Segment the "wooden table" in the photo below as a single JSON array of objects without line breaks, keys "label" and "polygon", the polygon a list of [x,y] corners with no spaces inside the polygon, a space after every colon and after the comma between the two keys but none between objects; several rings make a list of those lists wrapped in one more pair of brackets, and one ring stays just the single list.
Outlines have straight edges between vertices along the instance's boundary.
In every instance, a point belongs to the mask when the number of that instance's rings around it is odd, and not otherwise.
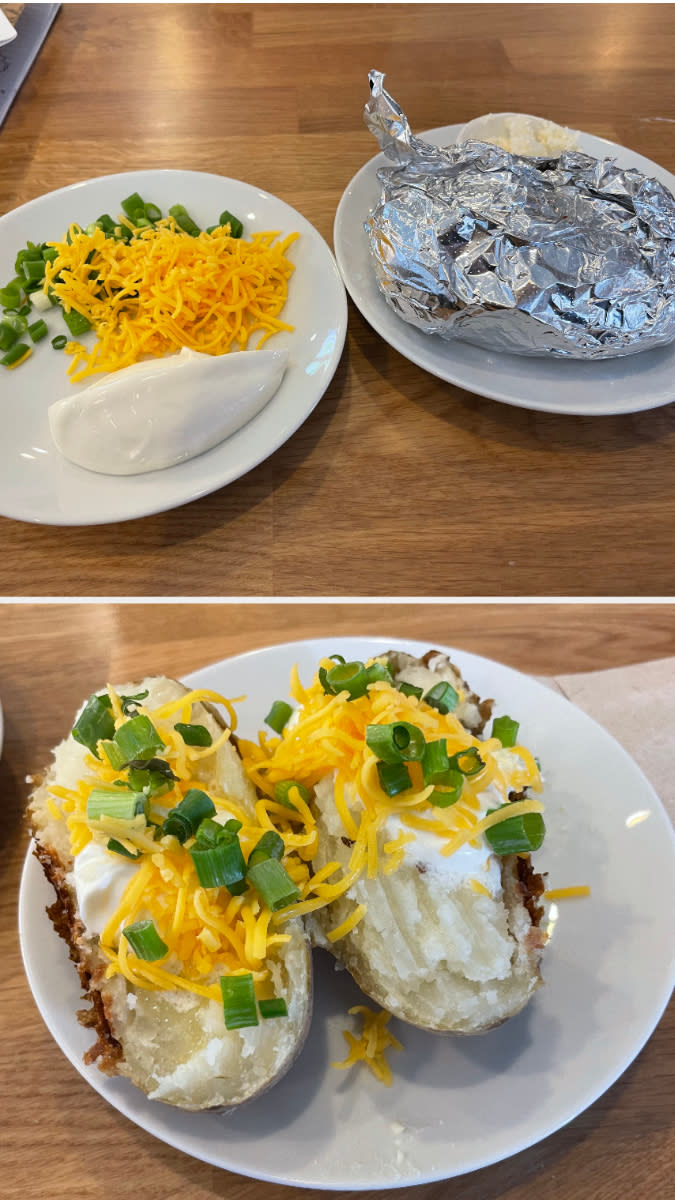
[{"label": "wooden table", "polygon": [[[474,396],[425,373],[384,344],[351,304],[345,356],[320,405],[286,445],[236,483],[176,511],[104,528],[55,529],[0,519],[0,595],[606,595],[671,595],[675,586],[674,522],[675,510],[675,405],[631,416],[580,418],[528,412]],[[369,68],[379,67],[418,131],[499,110],[531,111],[629,146],[675,172],[673,57],[675,46],[674,5],[367,5],[65,4],[0,133],[0,214],[52,189],[97,175],[133,169],[170,167],[228,174],[267,189],[303,212],[330,243],[334,213],[345,185],[377,148],[362,118]]]},{"label": "wooden table", "polygon": [[[55,1046],[34,1005],[22,969],[15,929],[19,870],[28,844],[22,816],[27,792],[25,776],[47,764],[50,748],[67,732],[71,715],[84,696],[108,678],[134,676],[148,669],[179,675],[231,654],[293,638],[364,633],[419,638],[489,655],[534,674],[554,674],[616,666],[675,654],[675,607],[568,605],[531,606],[355,605],[113,606],[107,604],[67,606],[0,606],[0,692],[5,714],[5,744],[0,766],[0,792],[4,800],[0,948],[4,968],[0,999],[3,1021],[0,1039],[0,1077],[5,1143],[1,1192],[9,1200],[125,1200],[177,1200],[188,1194],[191,1200],[281,1200],[293,1194],[288,1188],[249,1181],[193,1160],[152,1138],[115,1112],[90,1089]],[[507,1161],[453,1181],[378,1193],[393,1200],[568,1200],[626,1200],[666,1200],[672,1183],[675,1064],[675,1008],[671,1007],[642,1052],[616,1084],[585,1113],[541,1143]],[[536,1104],[536,1097],[514,1097],[514,1103]],[[319,1192],[307,1191],[308,1200],[318,1200]]]}]

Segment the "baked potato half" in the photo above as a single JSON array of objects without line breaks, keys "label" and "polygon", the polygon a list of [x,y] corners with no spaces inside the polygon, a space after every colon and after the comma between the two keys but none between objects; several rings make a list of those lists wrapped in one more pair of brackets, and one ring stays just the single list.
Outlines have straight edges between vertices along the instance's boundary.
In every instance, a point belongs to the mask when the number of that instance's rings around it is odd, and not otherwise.
[{"label": "baked potato half", "polygon": [[369,998],[411,1025],[434,1032],[472,1034],[490,1030],[522,1009],[541,982],[540,959],[545,937],[541,929],[543,880],[532,868],[529,851],[543,840],[542,804],[529,794],[542,788],[537,764],[526,747],[514,745],[517,725],[505,717],[493,725],[493,736],[484,736],[493,701],[480,701],[445,654],[432,650],[421,659],[393,650],[363,665],[324,660],[310,688],[295,691],[300,706],[257,778],[270,784],[288,774],[307,789],[318,835],[312,859],[313,889],[306,905],[314,942],[328,947]]},{"label": "baked potato half", "polygon": [[[204,819],[203,837],[223,838],[245,864],[268,826],[259,826],[258,798],[211,693],[193,692],[167,677],[152,677],[103,691],[80,710],[72,732],[54,751],[53,762],[30,797],[29,812],[36,854],[57,895],[49,914],[58,933],[66,939],[91,1008],[78,1016],[97,1036],[86,1058],[108,1074],[125,1076],[149,1097],[189,1110],[230,1108],[261,1094],[287,1071],[304,1043],[311,1015],[311,953],[301,920],[287,921],[281,936],[275,931],[267,902],[246,873],[243,882],[215,886],[190,850],[209,849],[194,825]],[[135,815],[117,816],[116,800],[136,795]],[[234,999],[220,981],[239,978],[248,994]],[[276,862],[292,869],[284,847],[278,846]],[[178,811],[182,816],[167,827],[168,814]]]}]

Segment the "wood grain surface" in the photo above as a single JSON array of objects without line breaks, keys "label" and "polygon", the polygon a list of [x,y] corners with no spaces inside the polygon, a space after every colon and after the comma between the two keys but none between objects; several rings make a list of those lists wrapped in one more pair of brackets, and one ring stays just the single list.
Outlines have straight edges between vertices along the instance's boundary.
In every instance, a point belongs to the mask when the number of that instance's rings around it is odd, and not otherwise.
[{"label": "wood grain surface", "polygon": [[[175,511],[119,525],[63,530],[0,519],[0,595],[589,595],[674,595],[675,405],[630,416],[581,418],[528,412],[481,399],[426,374],[383,343],[351,304],[345,356],[320,405],[286,445],[235,484]],[[334,212],[346,184],[377,149],[362,120],[369,68],[379,66],[417,131],[500,110],[531,111],[623,144],[675,171],[673,56],[675,49],[675,5],[639,4],[286,5],[65,4],[0,133],[0,214],[57,187],[115,171],[169,167],[223,173],[265,188],[300,210],[331,244]]]},{"label": "wood grain surface", "polygon": [[[69,731],[71,716],[83,698],[107,679],[158,670],[177,676],[237,652],[308,636],[361,634],[412,637],[482,653],[538,675],[600,669],[675,654],[675,606],[531,605],[259,605],[8,605],[0,606],[0,697],[4,709],[5,740],[0,769],[3,810],[0,843],[0,952],[4,969],[1,983],[0,1085],[4,1141],[1,1194],[11,1200],[184,1200],[282,1200],[294,1194],[317,1200],[320,1194],[247,1180],[188,1158],[135,1127],[93,1092],[59,1051],[41,1021],[23,973],[16,934],[18,877],[28,841],[23,818],[28,788],[25,777],[48,764],[50,749]],[[620,1200],[668,1200],[672,1195],[675,1071],[675,1009],[671,1006],[641,1054],[609,1091],[577,1119],[536,1146],[504,1162],[452,1181],[377,1193],[392,1200]],[[514,1095],[514,1105],[537,1106],[536,1094]]]}]

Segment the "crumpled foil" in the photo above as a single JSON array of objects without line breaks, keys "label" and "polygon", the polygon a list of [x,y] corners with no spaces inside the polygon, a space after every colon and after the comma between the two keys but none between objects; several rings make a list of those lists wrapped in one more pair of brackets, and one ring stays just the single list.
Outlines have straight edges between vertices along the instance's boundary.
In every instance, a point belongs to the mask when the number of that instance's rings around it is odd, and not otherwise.
[{"label": "crumpled foil", "polygon": [[471,142],[440,149],[413,136],[405,114],[383,87],[383,74],[370,72],[371,97],[365,111],[365,122],[394,166],[378,170],[382,198],[365,223],[379,287],[391,309],[422,332],[511,353],[595,359],[629,355],[675,340],[675,198],[662,184],[633,169],[620,168],[612,158],[599,160],[578,151],[565,151],[558,159],[517,156],[485,143]]}]

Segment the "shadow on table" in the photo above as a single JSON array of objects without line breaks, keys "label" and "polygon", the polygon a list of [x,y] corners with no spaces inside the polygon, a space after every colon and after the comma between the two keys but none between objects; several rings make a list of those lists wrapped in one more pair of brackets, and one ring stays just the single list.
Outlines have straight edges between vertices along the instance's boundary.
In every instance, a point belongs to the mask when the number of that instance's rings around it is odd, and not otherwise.
[{"label": "shadow on table", "polygon": [[675,402],[655,409],[612,416],[583,416],[558,414],[524,409],[474,394],[438,378],[413,365],[374,332],[350,301],[350,334],[359,351],[377,373],[385,379],[401,379],[403,363],[407,370],[417,370],[429,386],[407,398],[433,415],[469,433],[486,434],[506,445],[551,452],[577,448],[586,452],[623,451],[641,443],[649,444],[675,433]]}]

